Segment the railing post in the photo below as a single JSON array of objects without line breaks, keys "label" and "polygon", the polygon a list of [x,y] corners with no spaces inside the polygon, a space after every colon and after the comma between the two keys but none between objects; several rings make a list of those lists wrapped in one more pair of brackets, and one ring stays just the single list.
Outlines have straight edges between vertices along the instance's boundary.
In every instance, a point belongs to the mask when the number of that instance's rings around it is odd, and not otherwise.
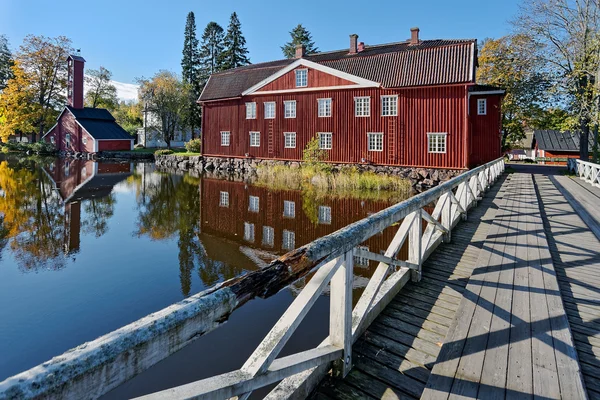
[{"label": "railing post", "polygon": [[[469,193],[468,186],[468,180],[465,180],[461,185],[463,190],[462,191],[462,198],[458,199],[464,211],[464,212],[461,217],[463,221],[467,220],[468,204]],[[459,191],[461,187],[459,185]]]},{"label": "railing post", "polygon": [[331,281],[330,294],[330,332],[329,334],[330,344],[344,349],[343,355],[343,359],[335,361],[333,368],[334,376],[343,378],[347,375],[352,367],[352,298],[353,276],[353,249],[345,253],[343,263],[333,277]]},{"label": "railing post", "polygon": [[442,209],[441,218],[442,218],[441,222],[442,226],[446,228],[448,232],[444,234],[444,242],[448,243],[451,242],[451,226],[453,218],[452,213],[452,202],[448,194],[446,194],[446,198],[445,203]]},{"label": "railing post", "polygon": [[409,237],[408,235],[409,242],[408,255],[409,257],[408,262],[418,265],[418,270],[411,270],[411,280],[414,282],[420,282],[422,274],[421,265],[422,256],[421,249],[423,233],[422,224],[421,209],[414,211],[415,217],[409,229]]}]

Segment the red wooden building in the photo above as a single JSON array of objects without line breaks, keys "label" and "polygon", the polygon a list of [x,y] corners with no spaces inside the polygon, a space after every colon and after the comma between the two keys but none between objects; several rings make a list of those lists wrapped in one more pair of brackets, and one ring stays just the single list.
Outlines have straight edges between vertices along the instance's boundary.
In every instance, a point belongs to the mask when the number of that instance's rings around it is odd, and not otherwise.
[{"label": "red wooden building", "polygon": [[134,139],[116,121],[107,109],[84,107],[84,66],[85,60],[79,56],[72,55],[67,58],[68,66],[68,103],[58,117],[57,122],[43,137],[46,142],[53,143],[59,151],[93,153],[105,150],[132,150]]},{"label": "red wooden building", "polygon": [[[535,130],[532,145],[534,152],[534,158],[543,164],[566,165],[568,158],[580,158],[580,133],[568,131],[563,132],[555,130]],[[589,131],[588,148],[589,154],[592,154],[594,141],[593,132]]]},{"label": "red wooden building", "polygon": [[498,88],[476,84],[477,49],[475,40],[419,40],[419,28],[412,28],[410,40],[391,44],[368,46],[357,42],[358,35],[350,35],[350,49],[306,55],[302,47],[297,47],[296,58],[245,66],[211,75],[199,99],[203,109],[203,155],[226,157],[252,157],[264,159],[301,160],[303,150],[310,138],[319,137],[320,147],[328,151],[328,161],[339,163],[370,163],[388,165],[461,169],[481,164],[501,156],[501,101],[504,91]]}]

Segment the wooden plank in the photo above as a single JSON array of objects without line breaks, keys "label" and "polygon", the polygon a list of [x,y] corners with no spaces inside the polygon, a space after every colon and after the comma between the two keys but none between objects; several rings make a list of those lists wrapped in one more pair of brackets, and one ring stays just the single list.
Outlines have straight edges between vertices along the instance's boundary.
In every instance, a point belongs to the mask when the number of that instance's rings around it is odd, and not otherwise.
[{"label": "wooden plank", "polygon": [[331,280],[330,291],[330,297],[329,340],[330,344],[344,350],[343,358],[334,363],[334,374],[344,377],[348,374],[352,366],[352,308],[353,268],[353,252],[349,251],[343,257],[343,262]]},{"label": "wooden plank", "polygon": [[[424,383],[428,380],[430,371],[423,366],[412,362],[384,348],[372,345],[363,341],[358,341],[354,350],[358,357],[362,356],[371,358],[372,359],[391,368],[395,368],[400,372],[405,374]],[[349,379],[350,382],[353,379]]]},{"label": "wooden plank", "polygon": [[589,193],[585,193],[581,187],[568,177],[564,176],[553,176],[549,179],[556,185],[556,187],[577,212],[579,216],[600,241],[600,213],[598,210],[598,198],[589,195]]}]

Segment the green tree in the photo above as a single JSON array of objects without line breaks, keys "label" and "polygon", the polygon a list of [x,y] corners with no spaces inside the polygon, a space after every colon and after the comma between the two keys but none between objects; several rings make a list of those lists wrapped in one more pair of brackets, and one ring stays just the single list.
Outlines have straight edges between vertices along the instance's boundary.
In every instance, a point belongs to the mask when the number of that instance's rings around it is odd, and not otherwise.
[{"label": "green tree", "polygon": [[201,124],[201,108],[197,102],[202,89],[200,77],[201,61],[199,46],[199,42],[196,35],[196,29],[195,16],[193,12],[188,12],[184,35],[183,57],[181,62],[182,70],[182,78],[184,82],[190,86],[190,97],[184,121],[185,125],[190,127],[192,138],[194,140],[196,130]]},{"label": "green tree", "polygon": [[224,40],[224,49],[222,53],[221,66],[222,70],[231,69],[241,66],[250,64],[249,58],[247,57],[248,51],[246,47],[246,41],[241,30],[241,24],[235,11],[231,15],[230,20]]},{"label": "green tree", "polygon": [[111,83],[112,73],[104,67],[100,66],[99,70],[87,69],[85,81],[86,79],[87,92],[85,98],[85,103],[87,107],[98,108],[105,108],[112,111],[118,107],[117,88]]},{"label": "green tree", "polygon": [[222,54],[224,47],[224,32],[222,27],[217,23],[211,20],[207,25],[204,31],[200,50],[201,62],[201,83],[203,87],[209,75],[221,70],[220,62],[222,58]]},{"label": "green tree", "polygon": [[283,53],[286,58],[294,58],[295,56],[296,46],[300,44],[305,45],[306,53],[309,54],[318,52],[318,48],[315,46],[315,43],[312,39],[312,35],[310,33],[302,24],[298,24],[293,30],[289,32],[291,37],[291,41],[286,43],[281,49]]},{"label": "green tree", "polygon": [[12,59],[12,55],[10,50],[8,46],[8,38],[4,35],[0,35],[0,93],[6,86],[7,82],[12,76],[12,72],[11,68],[13,63]]},{"label": "green tree", "polygon": [[137,130],[143,126],[142,107],[140,102],[127,101],[120,101],[116,108],[112,113],[115,118],[117,123],[131,135],[134,136],[137,134]]}]

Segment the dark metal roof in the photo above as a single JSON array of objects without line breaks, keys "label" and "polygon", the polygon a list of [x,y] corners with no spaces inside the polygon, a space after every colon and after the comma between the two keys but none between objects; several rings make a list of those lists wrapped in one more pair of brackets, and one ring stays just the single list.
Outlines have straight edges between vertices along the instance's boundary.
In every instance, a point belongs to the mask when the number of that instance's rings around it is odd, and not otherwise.
[{"label": "dark metal roof", "polygon": [[80,61],[84,62],[86,61],[83,57],[75,55],[69,55],[67,59],[71,58],[72,59],[76,61]]},{"label": "dark metal roof", "polygon": [[102,174],[94,175],[90,180],[86,182],[70,195],[64,202],[69,203],[75,201],[80,201],[85,199],[98,198],[103,198],[109,195],[115,186],[129,177],[132,173],[117,173],[115,174]]},{"label": "dark metal roof", "polygon": [[[324,65],[359,77],[377,82],[388,88],[474,82],[473,72],[477,61],[473,53],[476,41],[471,39],[465,40],[430,40],[422,41],[417,45],[411,45],[408,41],[404,42],[372,46],[365,46],[364,50],[356,54],[349,54],[347,49],[306,55],[304,59]],[[211,75],[199,100],[204,101],[222,99],[241,96],[241,93],[297,60],[295,58],[245,66]]]},{"label": "dark metal roof", "polygon": [[109,111],[105,109],[101,108],[92,108],[88,107],[80,108],[74,108],[70,106],[66,106],[73,115],[74,115],[76,119],[81,119],[83,118],[88,119],[92,119],[110,121],[115,121],[115,119]]},{"label": "dark metal roof", "polygon": [[490,85],[475,84],[477,85],[470,86],[469,89],[470,92],[480,92],[493,91],[497,91],[501,90],[504,91],[505,89],[498,87]]},{"label": "dark metal roof", "polygon": [[[580,148],[580,136],[579,132],[574,132],[568,131],[562,132],[555,130],[534,130],[534,141],[532,147],[535,147],[536,143],[539,150],[570,152],[579,152]],[[588,140],[588,145],[589,151],[592,151],[593,141],[593,133],[590,132]]]},{"label": "dark metal roof", "polygon": [[120,126],[112,115],[108,110],[99,108],[89,108],[87,107],[80,109],[67,106],[67,108],[75,117],[78,123],[95,139],[105,140],[116,139],[133,139],[131,135]]}]

